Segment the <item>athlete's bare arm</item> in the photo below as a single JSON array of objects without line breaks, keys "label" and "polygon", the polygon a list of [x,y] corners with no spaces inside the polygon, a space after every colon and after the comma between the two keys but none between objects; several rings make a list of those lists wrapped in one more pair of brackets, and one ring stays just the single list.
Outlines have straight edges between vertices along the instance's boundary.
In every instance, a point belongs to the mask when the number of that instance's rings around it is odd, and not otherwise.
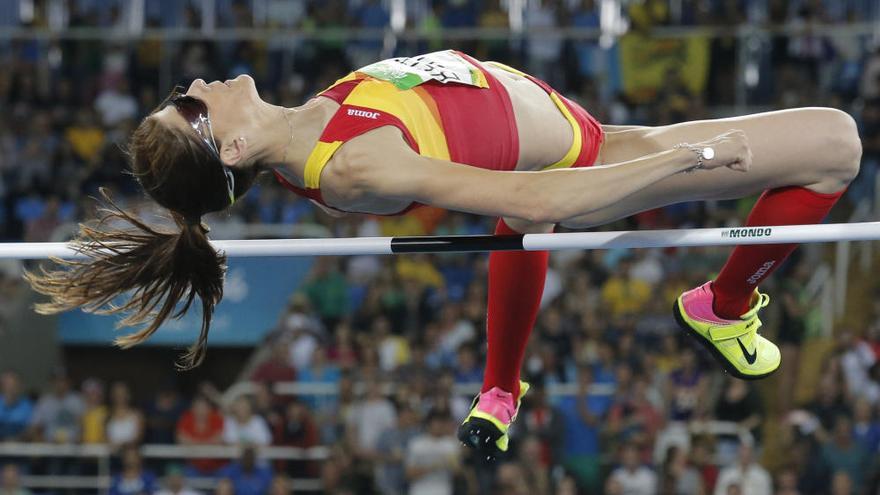
[{"label": "athlete's bare arm", "polygon": [[[689,170],[695,163],[695,155],[689,150],[669,149],[619,163],[587,168],[553,170],[534,172],[486,170],[461,164],[421,156],[407,147],[398,129],[383,127],[360,136],[345,144],[324,169],[321,180],[323,198],[332,206],[351,211],[382,212],[417,202],[454,210],[489,216],[512,217],[538,223],[555,223],[607,207],[642,189],[668,177]],[[703,143],[715,147],[717,157],[705,163],[706,168],[728,167],[744,171],[751,165],[751,155],[744,133],[733,130]]]}]

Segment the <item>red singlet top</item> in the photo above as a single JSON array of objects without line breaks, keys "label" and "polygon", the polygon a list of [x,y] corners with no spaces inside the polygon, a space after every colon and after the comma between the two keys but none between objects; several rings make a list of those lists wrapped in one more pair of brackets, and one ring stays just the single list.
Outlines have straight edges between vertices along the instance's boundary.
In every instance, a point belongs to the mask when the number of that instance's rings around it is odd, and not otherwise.
[{"label": "red singlet top", "polygon": [[[421,155],[487,169],[506,171],[514,170],[519,156],[519,142],[513,109],[506,89],[481,63],[461,52],[443,51],[411,58],[390,59],[354,71],[317,95],[335,100],[341,106],[328,123],[306,162],[304,176],[304,188],[299,188],[286,179],[283,172],[276,169],[275,175],[279,182],[292,191],[326,206],[320,192],[320,175],[324,167],[343,143],[370,130],[389,125],[399,128],[410,147]],[[574,140],[567,154],[559,161],[545,168],[591,166],[594,162],[603,139],[601,125],[581,107],[560,94],[543,81],[501,64],[488,62],[492,65],[528,78],[546,91],[573,128]],[[414,202],[400,214],[420,205]]]}]

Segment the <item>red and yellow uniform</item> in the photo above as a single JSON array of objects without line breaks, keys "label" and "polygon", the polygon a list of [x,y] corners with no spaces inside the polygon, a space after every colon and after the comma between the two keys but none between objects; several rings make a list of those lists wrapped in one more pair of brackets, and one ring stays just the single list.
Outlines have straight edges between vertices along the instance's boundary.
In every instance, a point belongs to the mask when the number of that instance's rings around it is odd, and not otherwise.
[{"label": "red and yellow uniform", "polygon": [[[338,102],[340,107],[328,123],[306,162],[304,174],[304,188],[293,186],[279,170],[275,172],[277,179],[290,190],[323,204],[320,189],[320,176],[324,167],[343,143],[370,130],[389,125],[400,129],[408,145],[421,155],[491,170],[514,171],[519,155],[519,141],[514,113],[507,90],[480,62],[460,52],[446,51],[409,59],[391,59],[352,72],[318,95]],[[525,76],[546,91],[573,128],[574,138],[571,148],[561,160],[545,168],[590,166],[594,163],[603,135],[600,124],[581,107],[557,92],[543,81],[503,65],[489,62],[496,67]],[[419,75],[406,72],[411,64]],[[400,213],[420,206],[414,203]],[[459,71],[446,70],[449,66]]]}]

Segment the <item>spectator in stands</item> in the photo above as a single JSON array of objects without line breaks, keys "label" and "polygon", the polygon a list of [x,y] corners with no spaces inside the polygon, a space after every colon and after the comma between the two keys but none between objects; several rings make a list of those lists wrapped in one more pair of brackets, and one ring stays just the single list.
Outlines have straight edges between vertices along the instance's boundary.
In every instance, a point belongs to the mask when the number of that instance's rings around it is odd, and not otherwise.
[{"label": "spectator in stands", "polygon": [[77,113],[73,124],[64,131],[65,138],[70,144],[76,156],[85,162],[91,164],[97,159],[102,148],[104,146],[105,136],[103,129],[98,125],[96,116],[93,112],[86,108],[81,108]]},{"label": "spectator in stands", "polygon": [[796,472],[790,468],[784,468],[776,474],[776,478],[775,495],[801,495],[798,489],[797,476]]},{"label": "spectator in stands", "polygon": [[540,3],[530,1],[525,12],[524,20],[527,30],[543,31],[545,36],[529,38],[527,49],[530,73],[547,81],[552,85],[559,85],[561,65],[559,60],[562,53],[563,43],[561,37],[553,34],[561,24],[565,9],[561,8],[562,3],[558,0],[547,0]]},{"label": "spectator in stands", "polygon": [[82,395],[84,399],[84,408],[81,421],[82,442],[86,444],[97,444],[106,442],[106,424],[109,414],[109,410],[104,403],[104,388],[102,383],[96,379],[91,378],[84,381],[82,385]]},{"label": "spectator in stands", "polygon": [[12,441],[21,440],[26,433],[33,416],[33,403],[22,393],[19,375],[13,371],[0,372],[0,441]]},{"label": "spectator in stands", "polygon": [[[309,368],[299,369],[299,381],[306,384],[319,384],[334,385],[338,384],[341,379],[341,370],[335,365],[327,361],[326,354],[326,349],[322,346],[317,346],[314,351]],[[303,399],[317,412],[328,407],[333,407],[335,400],[332,396],[317,394],[304,394]]]},{"label": "spectator in stands", "polygon": [[532,380],[532,387],[524,399],[524,406],[518,419],[518,425],[523,428],[528,436],[533,437],[540,443],[540,463],[548,468],[555,465],[563,459],[563,447],[565,443],[565,429],[562,413],[549,402],[545,387],[541,380]]},{"label": "spectator in stands", "polygon": [[577,393],[573,396],[565,396],[560,399],[557,406],[562,416],[565,434],[562,463],[577,480],[580,488],[589,492],[598,491],[600,455],[599,440],[600,432],[610,404],[609,397],[593,393],[593,373],[589,366],[580,366],[577,375]]},{"label": "spectator in stands", "polygon": [[[318,428],[307,406],[295,398],[286,405],[282,421],[275,427],[273,445],[295,447],[306,449],[317,446],[320,440]],[[297,478],[313,476],[318,473],[312,461],[277,461],[276,468],[280,471],[285,472]]]},{"label": "spectator in stands", "polygon": [[308,321],[299,317],[299,315],[291,315],[286,320],[287,329],[282,337],[282,341],[288,345],[289,353],[289,363],[299,372],[300,372],[312,365],[312,360],[316,351],[321,345],[317,331],[307,326]]},{"label": "spectator in stands", "polygon": [[551,465],[547,464],[544,459],[543,445],[538,437],[530,435],[525,437],[520,443],[518,450],[518,463],[521,468],[522,473],[530,494],[537,494],[550,493],[551,485]]},{"label": "spectator in stands", "polygon": [[78,443],[80,439],[80,427],[85,405],[80,395],[71,389],[69,377],[59,372],[53,378],[51,390],[40,397],[37,403],[31,425],[34,437],[48,443]]},{"label": "spectator in stands", "polygon": [[253,399],[254,413],[264,419],[271,432],[275,432],[277,428],[283,421],[283,417],[284,413],[281,400],[272,392],[269,384],[265,382],[254,382]]},{"label": "spectator in stands", "polygon": [[113,476],[109,492],[110,495],[136,495],[149,494],[156,491],[157,484],[155,475],[149,471],[144,469],[141,456],[137,447],[130,445],[122,448],[120,452],[122,467],[121,472]]},{"label": "spectator in stands", "polygon": [[743,442],[739,448],[738,458],[736,464],[726,467],[720,472],[714,492],[715,495],[727,495],[732,485],[738,486],[742,493],[750,495],[772,495],[772,484],[770,476],[766,469],[757,463],[753,457],[753,447]]},{"label": "spectator in stands", "polygon": [[406,456],[406,472],[409,483],[409,495],[453,495],[453,478],[461,467],[459,463],[459,456],[460,452],[459,443],[452,433],[451,419],[448,411],[440,410],[432,410],[426,418],[427,427],[426,432],[412,439],[407,447]]},{"label": "spectator in stands", "polygon": [[[177,443],[184,445],[218,445],[223,443],[224,418],[213,406],[209,399],[203,395],[199,394],[193,399],[190,409],[184,412],[177,423],[176,434]],[[188,462],[188,474],[201,476],[212,474],[225,465],[225,461],[221,459],[193,459]]]},{"label": "spectator in stands", "polygon": [[617,362],[617,357],[615,349],[612,343],[607,340],[603,340],[598,343],[596,348],[597,352],[595,360],[592,363],[592,379],[595,383],[600,384],[614,385],[615,381],[615,374]]},{"label": "spectator in stands", "polygon": [[[809,404],[807,409],[818,419],[822,435],[832,430],[835,419],[841,415],[850,415],[850,406],[846,401],[842,388],[840,376],[832,371],[832,372],[821,377],[819,383],[817,392],[814,401]],[[832,359],[830,363],[836,362]]]},{"label": "spectator in stands", "polygon": [[644,448],[642,458],[646,460],[650,457],[650,448],[654,443],[655,437],[663,422],[662,415],[649,400],[648,390],[646,380],[641,376],[633,378],[621,379],[632,374],[631,368],[625,364],[620,364],[618,370],[617,387],[613,401],[608,414],[607,437],[619,443],[634,442]]},{"label": "spectator in stands", "polygon": [[272,470],[268,463],[258,461],[256,451],[253,446],[247,446],[243,449],[241,458],[233,462],[221,470],[220,475],[224,478],[228,478],[233,483],[235,495],[262,495],[266,494],[270,487],[272,482],[273,476]]},{"label": "spectator in stands", "polygon": [[802,260],[790,270],[790,274],[781,280],[779,298],[783,303],[780,308],[779,333],[777,339],[779,343],[783,361],[793,364],[785,370],[781,370],[778,391],[779,410],[788,410],[794,398],[793,395],[796,387],[797,373],[801,344],[807,332],[807,319],[812,308],[807,299],[807,284],[812,273],[813,265]]},{"label": "spectator in stands", "polygon": [[378,438],[377,447],[376,483],[382,494],[392,495],[403,495],[406,489],[405,452],[410,441],[421,433],[418,413],[407,405],[402,405],[397,412],[397,427],[384,430]]},{"label": "spectator in stands", "polygon": [[409,360],[409,342],[403,337],[392,333],[391,321],[385,317],[379,317],[374,320],[371,327],[372,339],[376,346],[376,350],[378,354],[379,366],[384,373],[391,373],[398,367]]},{"label": "spectator in stands", "polygon": [[853,334],[850,330],[844,330],[839,333],[838,342],[841,349],[841,366],[846,385],[846,391],[852,396],[862,396],[870,382],[869,370],[878,361],[870,344],[866,341]]},{"label": "spectator in stands", "polygon": [[201,492],[196,491],[188,487],[183,471],[177,466],[172,465],[167,469],[163,484],[163,488],[155,493],[158,495],[201,495]]},{"label": "spectator in stands", "polygon": [[850,482],[856,486],[860,486],[865,478],[869,467],[870,458],[868,453],[854,440],[852,420],[847,416],[839,415],[835,420],[831,434],[831,438],[824,443],[822,450],[822,457],[832,473],[842,472],[847,474]]},{"label": "spectator in stands", "polygon": [[146,410],[146,442],[156,444],[171,444],[175,443],[176,426],[180,417],[186,409],[186,404],[174,385],[164,384]]},{"label": "spectator in stands", "polygon": [[382,390],[383,384],[376,381],[366,382],[366,389],[364,397],[356,403],[349,417],[349,424],[355,452],[358,456],[371,459],[378,455],[377,449],[379,437],[386,431],[395,428],[397,424],[397,415],[393,405],[384,395]]},{"label": "spectator in stands", "polygon": [[276,475],[272,480],[268,493],[268,495],[291,495],[291,480],[285,476],[281,475]]},{"label": "spectator in stands", "polygon": [[228,478],[220,478],[215,486],[214,495],[235,495],[235,488],[234,484],[232,480]]},{"label": "spectator in stands", "polygon": [[272,345],[270,356],[256,368],[251,376],[251,381],[272,383],[277,382],[291,382],[296,380],[296,371],[290,363],[289,354],[289,344],[285,341],[279,341]]},{"label": "spectator in stands", "polygon": [[235,400],[231,408],[231,413],[226,416],[224,420],[223,440],[225,444],[238,445],[250,445],[265,446],[271,444],[272,437],[267,421],[254,413],[251,398],[243,396]]},{"label": "spectator in stands", "polygon": [[622,493],[629,495],[651,495],[655,493],[657,489],[657,475],[651,468],[642,464],[640,460],[641,454],[638,446],[634,443],[627,443],[622,448],[620,454],[620,466],[611,473],[609,480],[612,484],[617,483],[622,489]]},{"label": "spectator in stands", "polygon": [[666,456],[661,467],[660,478],[658,488],[659,493],[679,495],[680,494],[697,494],[706,493],[701,475],[694,467],[689,464],[688,454],[686,450],[678,446],[672,446],[667,449]]},{"label": "spectator in stands", "polygon": [[131,405],[131,398],[129,388],[125,383],[117,381],[111,387],[111,402],[108,420],[106,424],[106,440],[115,447],[140,443],[144,434],[144,419],[142,413]]},{"label": "spectator in stands", "polygon": [[563,476],[556,485],[555,495],[578,495],[578,491],[576,479],[571,476],[567,474],[563,474]]},{"label": "spectator in stands", "polygon": [[20,475],[18,466],[10,463],[3,466],[0,470],[0,495],[31,495],[30,491],[22,487],[20,481]]},{"label": "spectator in stands", "polygon": [[458,348],[456,363],[454,371],[455,382],[464,384],[473,383],[481,383],[483,380],[483,365],[478,360],[477,350],[471,345],[465,344]]},{"label": "spectator in stands", "polygon": [[109,128],[114,126],[125,120],[132,120],[136,118],[138,113],[138,105],[137,101],[131,93],[127,78],[122,78],[115,82],[110,84],[102,91],[97,96],[94,103],[95,109],[101,116],[101,121],[105,127]]},{"label": "spectator in stands", "polygon": [[332,257],[321,257],[318,258],[308,279],[304,284],[302,292],[306,295],[327,328],[333,328],[337,322],[348,312],[348,283],[339,269],[339,259]]},{"label": "spectator in stands", "polygon": [[711,493],[717,482],[720,472],[718,466],[714,463],[713,454],[713,445],[707,437],[697,437],[693,442],[690,449],[690,464],[693,465],[699,474],[706,493]]},{"label": "spectator in stands", "polygon": [[496,480],[497,492],[512,495],[527,495],[541,492],[533,491],[533,487],[529,486],[528,482],[523,471],[523,467],[519,463],[510,462],[502,464],[498,467]]},{"label": "spectator in stands", "polygon": [[286,405],[283,420],[275,431],[275,444],[283,446],[289,446],[303,448],[309,448],[318,444],[318,431],[314,420],[307,406],[301,401],[295,398]]},{"label": "spectator in stands", "polygon": [[351,327],[347,322],[343,321],[338,324],[334,333],[334,339],[328,348],[327,355],[328,359],[342,369],[351,369],[358,365],[358,355]]},{"label": "spectator in stands", "polygon": [[64,219],[62,210],[63,206],[59,198],[55,196],[49,196],[41,205],[39,213],[36,217],[29,219],[25,222],[25,229],[24,240],[28,242],[47,242],[51,240],[51,236],[62,223]]},{"label": "spectator in stands", "polygon": [[832,480],[830,495],[853,495],[855,486],[860,486],[855,484],[846,471],[839,471],[834,473]]},{"label": "spectator in stands", "polygon": [[[757,391],[745,381],[728,378],[722,391],[715,405],[714,417],[720,421],[734,422],[741,428],[748,430],[757,441],[761,440],[760,427],[764,414],[763,405]],[[723,449],[722,445],[726,445],[730,454],[728,457],[722,457],[722,462],[726,463],[734,459],[737,439],[723,436],[718,449]]]},{"label": "spectator in stands", "polygon": [[652,296],[650,285],[642,280],[631,277],[632,258],[624,258],[618,261],[618,265],[610,277],[606,280],[601,289],[602,300],[607,307],[612,317],[634,314],[642,311]]},{"label": "spectator in stands", "polygon": [[873,408],[870,402],[863,397],[855,398],[853,424],[853,433],[855,442],[860,445],[866,454],[871,455],[878,452],[878,447],[880,447],[880,423],[875,416]]},{"label": "spectator in stands", "polygon": [[687,421],[693,418],[707,406],[705,399],[708,391],[709,381],[705,373],[699,368],[696,353],[693,347],[686,347],[681,350],[681,365],[670,374],[666,396],[669,401],[668,409],[669,419],[676,421]]}]

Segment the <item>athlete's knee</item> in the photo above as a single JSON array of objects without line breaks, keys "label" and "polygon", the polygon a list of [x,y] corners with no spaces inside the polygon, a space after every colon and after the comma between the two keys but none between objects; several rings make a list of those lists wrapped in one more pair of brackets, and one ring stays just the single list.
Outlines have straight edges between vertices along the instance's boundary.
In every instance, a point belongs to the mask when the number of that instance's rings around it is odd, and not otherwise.
[{"label": "athlete's knee", "polygon": [[825,134],[824,148],[829,152],[829,159],[826,166],[827,179],[838,181],[844,186],[850,183],[858,174],[862,155],[862,145],[855,120],[848,114],[840,110],[828,108],[822,109],[824,113],[823,118]]}]

